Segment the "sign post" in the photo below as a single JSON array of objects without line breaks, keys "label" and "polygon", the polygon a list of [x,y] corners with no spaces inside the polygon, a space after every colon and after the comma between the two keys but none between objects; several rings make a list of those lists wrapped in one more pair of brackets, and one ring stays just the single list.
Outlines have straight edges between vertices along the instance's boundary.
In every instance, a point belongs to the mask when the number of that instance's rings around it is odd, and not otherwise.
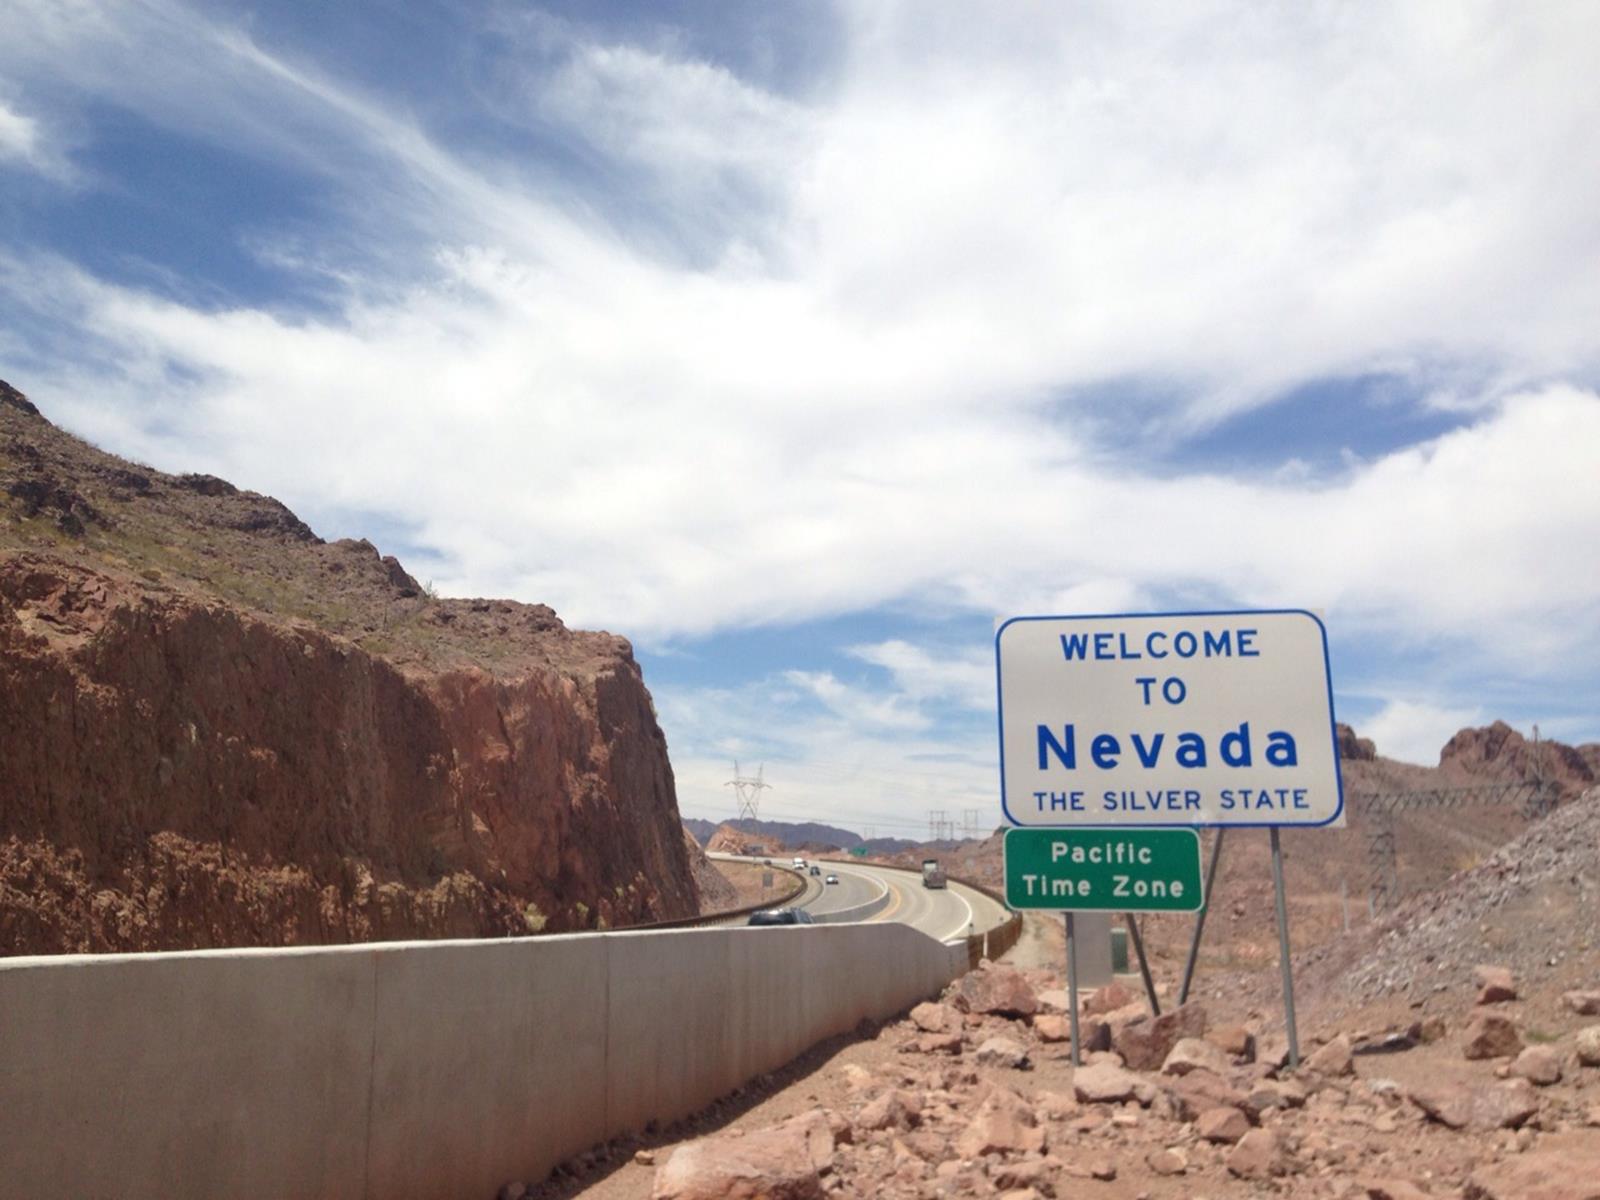
[{"label": "sign post", "polygon": [[1179,912],[1198,911],[1204,903],[1198,834],[1193,829],[1127,829],[1123,828],[1007,829],[1003,841],[1006,904],[1016,910],[1063,910],[1067,942],[1067,966],[1073,1066],[1080,1063],[1077,952],[1075,912],[1122,911],[1138,956],[1153,1015],[1160,1015],[1159,1004],[1134,916],[1135,911]]},{"label": "sign post", "polygon": [[[1007,832],[1007,896],[1014,907],[1063,909],[1072,910],[1193,911],[1200,913],[1180,995],[1187,998],[1204,917],[1196,828],[1219,829],[1210,867],[1214,875],[1226,827],[1267,828],[1271,837],[1286,1021],[1292,1063],[1299,1063],[1279,828],[1340,826],[1345,822],[1326,633],[1319,618],[1302,609],[1235,612],[1018,617],[999,622],[995,635],[1002,809],[1016,829]],[[1130,834],[1186,831],[1192,840],[1181,877],[1155,865],[1156,850],[1121,882],[1105,882],[1088,869],[1069,876],[1018,864],[1014,896],[1011,838],[1016,832],[1065,830],[1118,840]],[[1114,900],[1138,899],[1141,903],[1100,904],[1109,885]],[[1140,887],[1144,895],[1116,895],[1116,889]],[[1079,869],[1125,864],[1073,863]]]}]

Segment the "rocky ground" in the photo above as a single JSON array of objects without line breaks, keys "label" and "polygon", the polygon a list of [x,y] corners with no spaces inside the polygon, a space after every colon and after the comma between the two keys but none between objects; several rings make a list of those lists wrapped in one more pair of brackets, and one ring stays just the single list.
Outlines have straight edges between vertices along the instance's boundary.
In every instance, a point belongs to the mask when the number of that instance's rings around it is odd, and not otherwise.
[{"label": "rocky ground", "polygon": [[1600,989],[1566,995],[1563,1018],[1531,1044],[1515,1017],[1518,980],[1505,968],[1483,968],[1476,986],[1454,995],[1452,1011],[1397,1034],[1332,1025],[1308,1041],[1301,1071],[1286,1070],[1283,1043],[1244,1023],[1224,1023],[1196,1002],[1152,1020],[1136,996],[1116,984],[1086,998],[1080,1027],[1088,1052],[1081,1068],[1071,1066],[1065,994],[1052,974],[998,965],[957,980],[942,997],[865,1036],[836,1042],[682,1127],[600,1148],[536,1188],[508,1185],[502,1196],[600,1200],[841,1197],[928,1198],[948,1196],[1157,1198],[1286,1195],[1312,1197],[1475,1197],[1522,1200],[1600,1197]]},{"label": "rocky ground", "polygon": [[[1143,996],[1118,983],[1085,998],[1080,1020],[1086,1062],[1071,1067],[1067,1004],[1049,920],[1018,945],[1003,965],[988,964],[897,1021],[834,1041],[682,1125],[599,1148],[537,1187],[506,1190],[540,1200],[707,1200],[711,1197],[1037,1197],[1100,1196],[1113,1200],[1259,1196],[1600,1200],[1600,792],[1593,792],[1536,824],[1486,860],[1372,926],[1312,949],[1297,963],[1302,1067],[1288,1070],[1276,971],[1209,970],[1201,975],[1195,1002],[1151,1020]],[[1158,993],[1169,1005],[1178,963],[1158,963]]]}]

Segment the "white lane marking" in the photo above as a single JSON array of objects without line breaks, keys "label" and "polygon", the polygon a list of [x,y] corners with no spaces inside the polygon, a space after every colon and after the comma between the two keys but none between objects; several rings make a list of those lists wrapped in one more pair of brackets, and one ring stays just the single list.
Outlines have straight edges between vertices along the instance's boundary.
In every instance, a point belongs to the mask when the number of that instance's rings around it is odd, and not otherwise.
[{"label": "white lane marking", "polygon": [[966,919],[955,927],[952,932],[941,937],[937,940],[944,942],[953,940],[959,935],[964,936],[964,931],[975,923],[975,915],[971,905],[958,890],[951,888],[951,892],[961,903],[966,912]]}]

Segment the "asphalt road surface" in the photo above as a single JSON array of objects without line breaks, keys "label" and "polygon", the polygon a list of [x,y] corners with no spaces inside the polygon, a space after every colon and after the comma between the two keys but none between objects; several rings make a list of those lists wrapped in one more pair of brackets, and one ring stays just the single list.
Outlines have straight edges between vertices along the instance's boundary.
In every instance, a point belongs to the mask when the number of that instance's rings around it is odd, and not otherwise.
[{"label": "asphalt road surface", "polygon": [[853,862],[818,861],[824,875],[836,874],[840,883],[824,885],[821,878],[807,876],[807,890],[795,903],[818,915],[862,906],[887,893],[889,897],[886,907],[866,918],[866,922],[893,921],[907,924],[943,942],[1000,925],[1009,915],[1002,905],[983,894],[952,881],[946,889],[925,889],[918,874]]}]

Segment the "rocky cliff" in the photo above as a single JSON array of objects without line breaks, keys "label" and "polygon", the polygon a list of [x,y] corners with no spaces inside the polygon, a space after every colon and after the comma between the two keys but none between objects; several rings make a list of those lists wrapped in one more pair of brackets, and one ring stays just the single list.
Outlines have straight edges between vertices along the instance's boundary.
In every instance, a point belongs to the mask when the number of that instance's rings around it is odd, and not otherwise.
[{"label": "rocky cliff", "polygon": [[606,926],[693,915],[698,906],[663,735],[627,640],[567,629],[548,608],[502,601],[440,600],[364,541],[324,543],[282,505],[208,476],[170,476],[105,455],[50,425],[20,394],[0,383],[0,954],[320,943],[419,937],[494,936]]}]

